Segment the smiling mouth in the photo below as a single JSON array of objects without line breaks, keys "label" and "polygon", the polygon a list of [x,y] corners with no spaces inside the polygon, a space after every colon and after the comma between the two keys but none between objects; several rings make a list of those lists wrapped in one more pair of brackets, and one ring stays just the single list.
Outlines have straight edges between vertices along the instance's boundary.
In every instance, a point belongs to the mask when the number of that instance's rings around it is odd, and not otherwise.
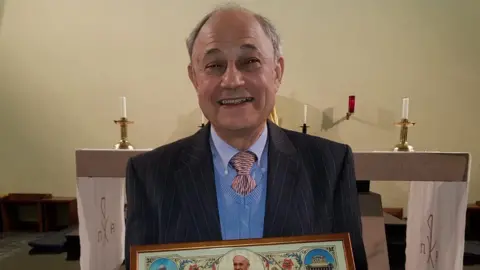
[{"label": "smiling mouth", "polygon": [[234,98],[222,99],[216,102],[220,105],[224,105],[229,106],[234,105],[238,105],[249,102],[253,102],[255,98],[251,97],[243,97],[241,98]]}]

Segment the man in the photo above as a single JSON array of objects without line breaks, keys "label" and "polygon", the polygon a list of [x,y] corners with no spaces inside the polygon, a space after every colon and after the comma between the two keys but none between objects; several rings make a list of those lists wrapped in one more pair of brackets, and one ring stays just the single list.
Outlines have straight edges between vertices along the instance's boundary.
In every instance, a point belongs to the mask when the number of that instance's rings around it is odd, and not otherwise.
[{"label": "man", "polygon": [[236,270],[248,270],[250,266],[249,260],[245,257],[240,255],[236,255],[233,259],[233,269]]},{"label": "man", "polygon": [[274,26],[264,17],[236,6],[228,6],[216,10],[205,17],[194,30],[186,42],[191,61],[188,67],[188,75],[197,93],[199,104],[209,123],[194,135],[156,149],[129,160],[126,177],[128,208],[126,231],[126,255],[131,245],[139,245],[167,243],[322,234],[341,232],[350,233],[357,270],[368,269],[362,238],[360,214],[355,179],[352,152],[349,146],[320,138],[280,128],[267,119],[274,107],[276,94],[282,82],[284,63],[280,48],[280,40]]}]

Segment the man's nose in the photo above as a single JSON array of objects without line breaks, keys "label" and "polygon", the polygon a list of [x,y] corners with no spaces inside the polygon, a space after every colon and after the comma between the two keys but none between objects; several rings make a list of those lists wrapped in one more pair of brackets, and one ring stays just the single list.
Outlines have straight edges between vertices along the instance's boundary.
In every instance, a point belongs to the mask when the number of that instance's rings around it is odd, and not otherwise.
[{"label": "man's nose", "polygon": [[228,88],[233,89],[243,85],[244,84],[243,75],[241,71],[237,68],[235,64],[231,63],[233,64],[228,64],[228,65],[222,78],[222,82],[221,86],[225,88]]}]

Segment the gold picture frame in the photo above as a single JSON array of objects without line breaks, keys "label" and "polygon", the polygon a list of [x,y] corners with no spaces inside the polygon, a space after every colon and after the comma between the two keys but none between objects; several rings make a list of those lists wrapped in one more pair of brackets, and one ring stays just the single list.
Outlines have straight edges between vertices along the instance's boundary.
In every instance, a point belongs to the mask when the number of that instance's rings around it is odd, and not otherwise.
[{"label": "gold picture frame", "polygon": [[314,235],[307,236],[254,239],[188,243],[180,243],[159,245],[137,246],[132,246],[130,250],[130,270],[227,270],[249,266],[249,270],[281,270],[285,269],[320,270],[355,270],[350,238],[348,232],[338,234]]}]

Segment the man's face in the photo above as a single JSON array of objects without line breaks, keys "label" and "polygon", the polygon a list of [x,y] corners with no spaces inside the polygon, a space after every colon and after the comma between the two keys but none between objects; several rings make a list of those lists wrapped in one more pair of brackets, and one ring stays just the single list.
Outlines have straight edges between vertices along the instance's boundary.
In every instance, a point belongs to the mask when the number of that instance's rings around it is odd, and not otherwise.
[{"label": "man's face", "polygon": [[210,122],[217,127],[229,130],[238,130],[258,127],[267,119],[275,104],[275,96],[278,90],[283,74],[283,58],[275,58],[274,54],[273,45],[254,16],[248,13],[237,11],[223,11],[213,15],[201,30],[194,44],[192,55],[192,61],[188,68],[191,81],[196,89],[200,106],[204,114]]},{"label": "man's face", "polygon": [[242,256],[235,256],[233,260],[233,264],[234,270],[245,270],[249,269],[249,260]]}]

